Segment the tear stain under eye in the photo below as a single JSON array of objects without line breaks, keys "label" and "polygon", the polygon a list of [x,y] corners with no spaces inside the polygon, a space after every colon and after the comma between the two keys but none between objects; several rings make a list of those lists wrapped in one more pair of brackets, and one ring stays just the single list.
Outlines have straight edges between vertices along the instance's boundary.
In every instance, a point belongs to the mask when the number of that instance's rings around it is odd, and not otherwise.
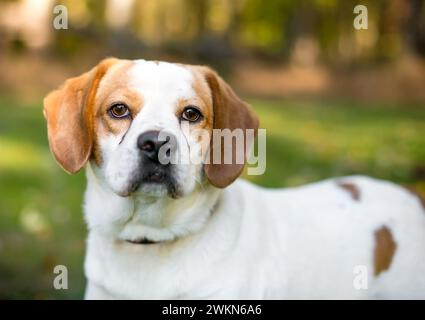
[{"label": "tear stain under eye", "polygon": [[[189,154],[191,150],[190,145],[186,136],[183,132],[182,130],[181,133],[183,136],[186,143],[187,147],[189,151]],[[180,124],[180,129],[182,129],[181,126]],[[177,139],[178,141],[181,139]]]},{"label": "tear stain under eye", "polygon": [[117,144],[120,145],[122,143],[126,136],[130,128],[130,126],[125,133],[123,135],[119,143]]},{"label": "tear stain under eye", "polygon": [[[186,142],[186,144],[189,150],[190,150],[190,146],[188,140],[186,136],[183,132],[182,130],[182,134]],[[180,124],[180,129],[182,129],[181,126]]]}]

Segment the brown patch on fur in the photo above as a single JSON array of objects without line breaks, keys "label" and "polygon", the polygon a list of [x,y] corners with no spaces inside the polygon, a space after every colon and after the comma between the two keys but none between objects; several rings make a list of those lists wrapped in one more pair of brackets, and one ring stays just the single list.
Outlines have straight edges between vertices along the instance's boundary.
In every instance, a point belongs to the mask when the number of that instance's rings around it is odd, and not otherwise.
[{"label": "brown patch on fur", "polygon": [[385,225],[375,232],[375,239],[374,262],[374,275],[377,276],[382,272],[388,270],[390,266],[397,247],[397,245],[394,241],[390,230]]},{"label": "brown patch on fur", "polygon": [[405,190],[406,189],[412,194],[417,197],[423,208],[425,209],[425,194],[421,193],[420,190],[417,189],[413,187],[409,186],[404,186]]},{"label": "brown patch on fur", "polygon": [[[212,70],[209,67],[195,66],[192,68],[201,74],[204,80],[199,83],[205,83],[208,85],[212,99],[213,129],[229,129],[232,131],[238,128],[242,129],[245,135],[247,129],[254,129],[256,135],[259,125],[259,120],[247,103],[243,102],[234,92],[228,84]],[[224,188],[233,182],[241,173],[245,165],[237,163],[236,158],[236,146],[233,142],[232,160],[232,164],[224,164],[224,156],[225,152],[223,142],[211,140],[209,150],[209,161],[204,168],[206,176],[211,184],[219,188]],[[221,147],[221,160],[219,164],[214,164],[213,161],[214,150]],[[245,157],[245,161],[247,156],[247,150],[244,149]]]},{"label": "brown patch on fur", "polygon": [[212,130],[214,121],[212,94],[209,87],[202,74],[196,71],[196,69],[191,68],[194,79],[192,85],[193,90],[195,91],[198,102],[193,104],[200,106],[204,115],[205,121],[204,128]]},{"label": "brown patch on fur", "polygon": [[106,73],[109,68],[119,60],[111,58],[102,61],[94,68],[80,76],[67,80],[61,88],[50,93],[44,100],[44,114],[47,120],[48,126],[48,135],[50,147],[58,163],[62,166],[64,170],[70,173],[76,173],[85,165],[91,154],[93,142],[94,128],[94,102],[96,94],[100,81]]},{"label": "brown patch on fur", "polygon": [[[202,155],[205,157],[208,152],[210,141],[210,137],[212,132],[214,119],[213,112],[212,98],[210,90],[202,74],[198,73],[196,68],[190,65],[178,64],[181,67],[189,69],[193,77],[192,88],[195,93],[195,97],[188,99],[181,99],[177,102],[177,106],[175,110],[175,114],[177,118],[180,118],[182,113],[186,106],[193,105],[199,108],[203,116],[202,120],[195,123],[190,123],[191,132],[185,132],[185,134],[190,134],[192,138],[196,140],[201,145]],[[184,127],[181,128],[185,131]]]},{"label": "brown patch on fur", "polygon": [[[128,84],[129,80],[127,72],[133,63],[127,60],[123,60],[118,67],[110,71],[103,79],[96,98],[96,112],[95,135],[93,149],[93,159],[98,166],[101,164],[102,160],[101,152],[98,140],[110,134],[117,135],[124,135],[130,127],[133,118],[140,112],[143,103],[143,99],[139,93],[128,89]],[[131,114],[131,118],[119,119],[113,119],[109,114],[109,108],[115,103],[124,103],[129,107]]]},{"label": "brown patch on fur", "polygon": [[349,192],[354,201],[359,201],[360,199],[360,192],[358,188],[355,184],[351,183],[344,182],[341,182],[337,183],[337,185],[342,188],[346,191]]}]

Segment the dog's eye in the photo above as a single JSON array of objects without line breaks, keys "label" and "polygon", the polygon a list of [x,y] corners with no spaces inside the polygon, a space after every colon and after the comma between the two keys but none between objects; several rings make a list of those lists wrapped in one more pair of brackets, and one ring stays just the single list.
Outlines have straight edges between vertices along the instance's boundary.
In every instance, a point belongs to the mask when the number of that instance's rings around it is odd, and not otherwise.
[{"label": "dog's eye", "polygon": [[181,118],[184,120],[191,122],[195,122],[199,120],[202,116],[201,112],[195,107],[193,106],[187,106],[183,111],[181,115]]},{"label": "dog's eye", "polygon": [[109,109],[109,113],[111,117],[119,119],[126,118],[126,117],[130,116],[130,111],[128,107],[124,104],[120,103],[116,104],[115,104]]}]

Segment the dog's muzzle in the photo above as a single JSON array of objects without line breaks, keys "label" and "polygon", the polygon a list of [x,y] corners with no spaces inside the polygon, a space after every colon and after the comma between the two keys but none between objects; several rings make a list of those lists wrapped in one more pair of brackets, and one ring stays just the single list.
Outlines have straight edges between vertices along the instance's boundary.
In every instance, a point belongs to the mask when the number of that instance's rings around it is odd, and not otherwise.
[{"label": "dog's muzzle", "polygon": [[[171,156],[171,152],[172,150],[171,146],[166,146],[166,144],[171,141],[168,135],[167,139],[160,140],[159,137],[160,131],[149,131],[140,135],[137,140],[137,147],[140,149],[143,162],[150,164],[159,168],[166,168],[170,164],[167,158]],[[153,178],[160,177],[153,175]]]},{"label": "dog's muzzle", "polygon": [[172,161],[176,156],[178,150],[177,145],[177,139],[170,133],[164,134],[159,131],[152,130],[140,134],[137,140],[137,147],[140,152],[140,160],[139,169],[134,178],[134,190],[144,185],[162,185],[167,188],[168,194],[172,197],[177,197],[178,195],[177,185],[173,173],[173,166]]}]

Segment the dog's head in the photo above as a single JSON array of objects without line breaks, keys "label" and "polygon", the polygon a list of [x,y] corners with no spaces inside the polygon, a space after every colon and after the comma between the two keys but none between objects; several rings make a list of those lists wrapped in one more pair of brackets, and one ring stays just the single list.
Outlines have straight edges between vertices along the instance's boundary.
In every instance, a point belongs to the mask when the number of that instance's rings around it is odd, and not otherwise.
[{"label": "dog's head", "polygon": [[[168,195],[176,198],[192,192],[198,183],[208,182],[221,189],[233,182],[241,174],[244,164],[236,161],[237,150],[233,150],[230,161],[212,161],[214,149],[220,148],[224,155],[219,156],[219,160],[223,160],[226,151],[230,147],[213,141],[213,129],[242,129],[242,133],[249,129],[258,130],[258,120],[247,104],[240,100],[224,80],[208,67],[139,60],[132,61],[112,58],[101,61],[95,68],[80,76],[67,80],[61,88],[50,93],[44,100],[44,114],[47,120],[50,147],[58,163],[69,173],[76,173],[89,161],[95,165],[97,171],[115,193],[121,196],[143,193],[158,196]],[[249,148],[248,144],[243,144],[241,151],[245,160]],[[237,148],[236,143],[231,143],[231,149]]]}]

